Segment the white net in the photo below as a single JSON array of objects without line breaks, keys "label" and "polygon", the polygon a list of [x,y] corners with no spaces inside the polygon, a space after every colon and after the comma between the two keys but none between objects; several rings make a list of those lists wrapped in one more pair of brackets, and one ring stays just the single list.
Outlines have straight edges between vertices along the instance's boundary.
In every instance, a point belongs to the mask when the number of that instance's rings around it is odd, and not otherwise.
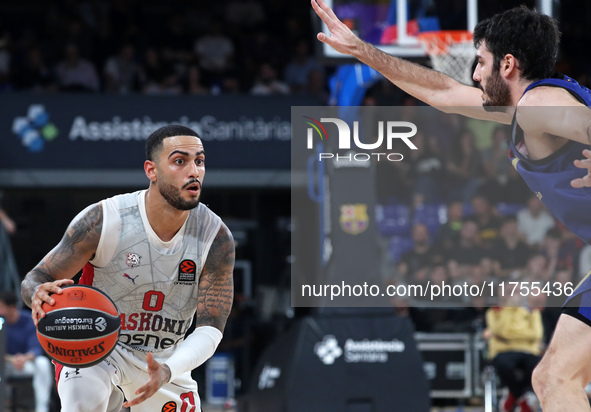
[{"label": "white net", "polygon": [[475,56],[475,50],[472,41],[472,35],[468,32],[443,32],[422,33],[419,38],[431,60],[434,69],[448,75],[463,84],[472,85],[472,66]]}]

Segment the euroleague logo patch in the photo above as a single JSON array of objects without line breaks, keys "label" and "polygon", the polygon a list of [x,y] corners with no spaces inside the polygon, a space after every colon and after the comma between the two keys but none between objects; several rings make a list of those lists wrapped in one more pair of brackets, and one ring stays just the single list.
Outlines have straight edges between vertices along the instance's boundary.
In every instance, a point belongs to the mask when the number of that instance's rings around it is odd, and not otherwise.
[{"label": "euroleague logo patch", "polygon": [[194,261],[186,259],[180,262],[179,269],[178,282],[195,282],[196,276],[196,265]]},{"label": "euroleague logo patch", "polygon": [[161,410],[163,412],[176,412],[177,409],[176,404],[174,401],[170,401],[163,405],[163,406]]}]

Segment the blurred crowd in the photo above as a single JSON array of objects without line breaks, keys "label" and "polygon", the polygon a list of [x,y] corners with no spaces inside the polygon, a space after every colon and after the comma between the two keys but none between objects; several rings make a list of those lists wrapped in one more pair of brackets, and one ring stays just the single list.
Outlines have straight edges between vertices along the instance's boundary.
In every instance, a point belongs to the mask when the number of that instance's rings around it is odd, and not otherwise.
[{"label": "blurred crowd", "polygon": [[[411,228],[410,241],[405,251],[399,250],[390,255],[389,282],[396,285],[401,284],[425,285],[429,282],[436,285],[448,284],[489,285],[496,285],[504,281],[506,285],[505,294],[509,291],[509,282],[525,282],[529,289],[537,281],[540,289],[548,284],[552,293],[538,292],[539,296],[521,296],[518,289],[516,305],[527,307],[547,307],[548,323],[546,328],[550,334],[565,295],[555,296],[554,291],[563,291],[563,286],[556,287],[555,283],[576,285],[589,267],[589,250],[547,212],[537,197],[532,196],[518,213],[502,216],[482,195],[477,195],[467,206],[473,210],[470,214],[465,212],[464,204],[458,201],[449,203],[447,221],[436,231],[430,230],[426,223],[415,222]],[[444,332],[459,331],[474,331],[484,319],[485,309],[496,304],[495,300],[485,296],[492,291],[496,296],[497,286],[487,287],[484,297],[455,296],[438,299],[442,306],[466,306],[465,310],[452,309],[443,318],[430,315],[416,318],[417,327],[421,330]],[[437,306],[426,302],[394,302],[403,306],[410,304],[417,306]],[[427,311],[419,311],[424,315]]]},{"label": "blurred crowd", "polygon": [[154,94],[195,94],[250,93],[254,95],[265,95],[298,93],[325,97],[325,71],[313,56],[309,8],[264,0],[232,0],[225,2],[203,1],[190,3],[181,1],[156,2],[94,0],[76,1],[67,0],[51,2],[27,1],[17,8],[9,8],[0,14],[0,90],[7,91],[19,90],[49,92],[65,91],[100,92],[115,94],[137,93]]},{"label": "blurred crowd", "polygon": [[[521,189],[520,196],[508,196],[499,180],[505,180],[502,176],[486,175],[496,168],[486,162],[481,162],[482,171],[479,179],[458,179],[458,167],[471,161],[458,164],[432,154],[434,160],[428,163],[439,168],[429,179],[411,171],[424,169],[420,165],[425,159],[416,161],[401,172],[410,186],[407,197],[381,197],[378,209],[378,225],[385,258],[383,264],[385,279],[392,285],[460,284],[481,285],[485,282],[496,297],[499,282],[526,282],[528,289],[537,281],[540,288],[550,284],[550,290],[563,289],[568,282],[574,287],[591,266],[591,248],[587,246],[550,215],[539,198],[525,187]],[[411,315],[418,330],[433,332],[474,332],[485,327],[485,312],[488,307],[498,305],[498,301],[485,295],[491,294],[488,289],[483,297],[455,296],[437,299],[437,305],[428,299],[423,302],[397,298],[393,302],[401,314]],[[512,305],[544,308],[542,314],[546,339],[550,337],[565,297],[546,291],[534,296],[518,296]],[[430,199],[420,190],[421,186],[433,188],[443,187],[456,181],[456,197],[444,199],[431,194]],[[485,151],[474,149],[474,153],[483,155]],[[466,141],[461,133],[457,139]],[[505,162],[512,168],[509,160],[505,158]]]},{"label": "blurred crowd", "polygon": [[[258,95],[307,94],[327,102],[328,79],[333,68],[321,64],[315,56],[315,32],[308,2],[275,2],[268,0],[242,0],[186,2],[182,0],[160,1],[118,0],[58,0],[49,2],[27,0],[15,5],[0,5],[0,91],[24,91],[47,92],[68,91],[101,92],[115,94],[137,93],[156,94],[203,94],[240,93]],[[589,84],[585,54],[577,53],[589,36],[584,23],[591,10],[571,0],[561,2],[563,40],[558,69],[585,83]],[[443,27],[463,21],[464,3],[448,0],[422,1],[420,6],[437,13]],[[523,2],[508,0],[500,4],[491,0],[479,2],[480,14],[486,16]],[[393,100],[383,95],[375,97],[379,104],[400,105],[400,98]]]},{"label": "blurred crowd", "polygon": [[[533,193],[518,174],[509,158],[508,143],[510,130],[507,126],[446,115],[436,116],[426,108],[416,107],[416,101],[404,97],[402,110],[408,119],[421,125],[412,140],[418,150],[409,150],[404,144],[396,147],[404,153],[404,161],[376,162],[376,188],[377,198],[376,221],[383,253],[382,270],[384,279],[391,285],[463,285],[491,285],[483,297],[458,296],[432,300],[392,299],[400,313],[412,316],[418,330],[432,332],[473,332],[485,327],[485,309],[499,304],[498,299],[485,295],[498,295],[497,285],[502,282],[524,282],[529,289],[537,281],[540,289],[549,284],[547,291],[518,297],[513,306],[544,308],[542,312],[546,340],[550,337],[565,297],[564,284],[574,288],[591,267],[591,249],[569,231],[546,210],[539,194]],[[368,94],[364,104],[375,105],[374,99],[381,99],[390,86],[384,82]],[[439,309],[428,308],[439,305]]]}]

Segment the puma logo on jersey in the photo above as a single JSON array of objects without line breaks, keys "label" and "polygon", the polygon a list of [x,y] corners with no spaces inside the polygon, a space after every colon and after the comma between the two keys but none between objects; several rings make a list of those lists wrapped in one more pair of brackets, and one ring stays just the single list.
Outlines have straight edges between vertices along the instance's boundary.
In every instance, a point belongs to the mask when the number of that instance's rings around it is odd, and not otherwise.
[{"label": "puma logo on jersey", "polygon": [[132,277],[126,273],[124,273],[123,276],[124,277],[130,280],[135,286],[135,279],[140,276],[138,275],[134,276],[136,277]]}]

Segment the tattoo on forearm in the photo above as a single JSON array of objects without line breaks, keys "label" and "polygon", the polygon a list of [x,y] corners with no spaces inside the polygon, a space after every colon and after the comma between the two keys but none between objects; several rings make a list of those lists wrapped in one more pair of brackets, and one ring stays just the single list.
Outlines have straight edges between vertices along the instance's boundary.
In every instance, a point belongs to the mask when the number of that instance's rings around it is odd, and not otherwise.
[{"label": "tattoo on forearm", "polygon": [[40,284],[56,280],[56,275],[78,270],[71,267],[77,263],[76,261],[80,254],[84,254],[89,249],[96,248],[102,231],[103,215],[102,205],[100,203],[91,208],[78,219],[74,221],[66,231],[60,242],[32,271],[28,273],[22,283],[21,290],[21,295],[26,304],[30,306],[35,290]]},{"label": "tattoo on forearm", "polygon": [[21,296],[26,305],[30,307],[32,303],[32,298],[36,287],[42,283],[51,282],[55,280],[55,279],[41,268],[45,265],[43,259],[38,266],[30,272],[26,276],[21,285]]},{"label": "tattoo on forearm", "polygon": [[87,213],[69,227],[61,241],[62,246],[59,250],[60,255],[70,256],[74,254],[76,245],[82,242],[95,240],[99,240],[102,229],[103,217],[102,205],[100,203],[90,209]]},{"label": "tattoo on forearm", "polygon": [[223,331],[232,306],[234,290],[233,283],[233,272],[235,255],[233,239],[228,229],[224,226],[217,235],[211,247],[199,284],[199,292],[197,312],[197,326],[202,326],[206,325],[213,326]]}]

